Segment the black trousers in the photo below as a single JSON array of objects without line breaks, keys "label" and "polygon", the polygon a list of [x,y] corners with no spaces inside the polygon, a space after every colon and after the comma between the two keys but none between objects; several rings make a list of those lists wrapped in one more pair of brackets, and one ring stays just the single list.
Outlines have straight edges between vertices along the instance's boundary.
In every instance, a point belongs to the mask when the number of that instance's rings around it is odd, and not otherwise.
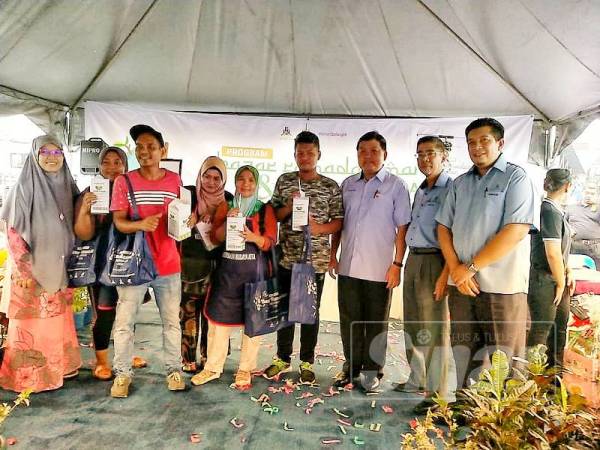
[{"label": "black trousers", "polygon": [[338,280],[338,301],[340,317],[340,328],[345,359],[344,370],[352,377],[358,376],[361,371],[376,371],[381,375],[386,359],[388,323],[391,301],[391,290],[386,288],[386,283],[365,280],[339,275]]},{"label": "black trousers", "polygon": [[[312,364],[314,363],[315,349],[317,343],[319,327],[319,311],[325,275],[324,273],[316,273],[317,295],[317,314],[315,324],[300,324],[300,360]],[[293,343],[295,331],[295,324],[282,329],[277,332],[277,356],[285,362],[290,363],[293,350]],[[280,266],[278,276],[281,292],[290,292],[291,280],[292,271]]]},{"label": "black trousers", "polygon": [[208,335],[208,321],[202,313],[210,281],[210,276],[207,276],[203,279],[195,283],[190,283],[182,282],[182,289],[180,307],[180,324],[182,333],[181,350],[183,363],[194,363],[197,359],[197,354],[198,340],[200,340],[200,357],[206,359],[207,355]]},{"label": "black trousers", "polygon": [[567,286],[564,291],[562,299],[558,306],[553,305],[556,285],[551,274],[544,271],[532,269],[530,273],[528,300],[531,322],[531,326],[527,338],[527,346],[530,347],[539,344],[543,344],[547,346],[548,363],[550,367],[557,365],[562,366],[567,334],[567,330],[570,308],[570,298]]},{"label": "black trousers", "polygon": [[527,293],[504,294],[480,292],[475,298],[461,294],[456,287],[450,286],[448,299],[451,321],[451,340],[452,350],[456,366],[458,388],[467,387],[469,378],[477,379],[478,372],[485,358],[490,357],[494,350],[500,349],[505,352],[509,359],[509,366],[520,366],[512,362],[512,356],[525,357],[525,351],[527,316]]}]

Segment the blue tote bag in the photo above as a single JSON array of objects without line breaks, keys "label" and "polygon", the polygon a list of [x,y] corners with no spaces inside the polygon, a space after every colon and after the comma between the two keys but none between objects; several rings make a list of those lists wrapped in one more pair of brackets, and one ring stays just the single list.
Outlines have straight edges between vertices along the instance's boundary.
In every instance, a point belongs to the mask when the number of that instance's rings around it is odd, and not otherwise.
[{"label": "blue tote bag", "polygon": [[[151,282],[158,276],[150,249],[145,238],[145,232],[141,231],[125,234],[118,231],[113,222],[110,230],[105,264],[99,280],[101,284],[109,286],[136,286]],[[130,178],[125,174],[124,176],[127,184],[133,211],[132,221],[140,220],[139,212]]]},{"label": "blue tote bag", "polygon": [[317,316],[317,286],[316,282],[315,271],[311,263],[312,257],[312,246],[309,226],[304,226],[304,243],[301,261],[292,265],[292,269],[289,300],[289,308],[288,321],[303,324],[315,324]]},{"label": "blue tote bag", "polygon": [[280,293],[277,271],[278,264],[274,246],[271,247],[271,266],[272,270],[269,278],[264,278],[268,268],[264,267],[264,259],[262,253],[257,260],[257,281],[252,283],[245,283],[244,308],[244,320],[245,328],[244,332],[247,336],[251,337],[268,334],[274,332],[293,324],[288,321],[288,294]]},{"label": "blue tote bag", "polygon": [[77,239],[67,265],[67,271],[69,287],[81,287],[93,284],[97,279],[97,268],[99,236],[95,238],[87,241]]}]

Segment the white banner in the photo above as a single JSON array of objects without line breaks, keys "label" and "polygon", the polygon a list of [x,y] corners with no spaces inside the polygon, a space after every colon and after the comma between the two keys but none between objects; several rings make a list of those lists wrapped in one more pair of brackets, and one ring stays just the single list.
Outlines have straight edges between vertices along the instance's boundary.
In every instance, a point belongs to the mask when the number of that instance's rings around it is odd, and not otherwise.
[{"label": "white banner", "polygon": [[[465,128],[475,118],[425,119],[303,118],[247,116],[174,112],[141,108],[127,105],[87,102],[85,108],[86,138],[101,137],[109,144],[121,146],[129,150],[130,169],[137,167],[134,154],[135,146],[128,134],[130,127],[136,124],[148,124],[161,132],[169,146],[168,157],[183,159],[182,176],[184,184],[194,184],[202,161],[210,155],[217,155],[223,158],[228,168],[228,190],[234,191],[233,175],[240,165],[253,164],[260,172],[260,196],[262,200],[270,198],[277,178],[282,173],[295,170],[293,138],[302,130],[310,130],[319,136],[322,156],[319,162],[319,171],[341,183],[348,176],[359,171],[356,156],[356,144],[359,137],[368,131],[377,130],[386,138],[388,155],[386,167],[406,181],[413,195],[423,178],[416,167],[416,143],[421,136],[430,134],[444,136],[452,145],[450,160],[450,172],[454,176],[464,172],[471,166],[464,135]],[[526,164],[533,123],[532,116],[497,117],[505,127],[505,153],[510,161],[527,167],[539,187],[545,170]],[[322,320],[339,320],[337,304],[337,285],[331,278],[326,277],[320,312]],[[390,317],[402,317],[401,287],[394,290]],[[89,185],[89,177],[78,175],[80,187]]]},{"label": "white banner", "polygon": [[[245,164],[253,164],[260,172],[260,198],[270,199],[277,177],[282,173],[296,170],[293,139],[300,131],[310,130],[319,136],[322,156],[319,162],[319,171],[341,183],[348,176],[359,171],[356,156],[356,144],[359,137],[368,131],[377,130],[386,138],[388,155],[385,166],[393,173],[403,178],[413,194],[423,179],[416,166],[416,143],[420,137],[430,134],[445,136],[452,145],[450,160],[450,173],[455,176],[472,166],[467,151],[464,129],[474,118],[419,119],[353,118],[311,118],[248,116],[175,112],[96,102],[86,102],[85,109],[85,138],[100,137],[110,144],[125,147],[130,153],[130,169],[137,166],[134,154],[135,146],[128,134],[130,127],[136,124],[147,124],[161,132],[169,148],[168,157],[183,159],[182,176],[184,184],[194,184],[202,161],[210,155],[218,155],[225,161],[228,168],[228,189],[234,191],[233,176],[236,169]],[[498,117],[505,128],[505,150],[508,160],[526,166],[533,122],[533,116]]]}]

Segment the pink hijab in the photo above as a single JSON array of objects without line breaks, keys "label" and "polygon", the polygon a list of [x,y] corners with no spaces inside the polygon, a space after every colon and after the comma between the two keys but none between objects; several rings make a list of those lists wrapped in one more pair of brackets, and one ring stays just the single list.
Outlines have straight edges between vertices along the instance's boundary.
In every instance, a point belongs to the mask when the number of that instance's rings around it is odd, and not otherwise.
[{"label": "pink hijab", "polygon": [[[197,209],[198,216],[202,216],[207,214],[214,215],[217,207],[225,201],[225,186],[227,178],[227,170],[224,161],[215,156],[210,156],[203,163],[198,174],[196,182],[196,193],[198,202]],[[216,191],[211,193],[206,191],[202,185],[202,177],[208,169],[217,169],[221,174],[222,180],[222,184]]]}]

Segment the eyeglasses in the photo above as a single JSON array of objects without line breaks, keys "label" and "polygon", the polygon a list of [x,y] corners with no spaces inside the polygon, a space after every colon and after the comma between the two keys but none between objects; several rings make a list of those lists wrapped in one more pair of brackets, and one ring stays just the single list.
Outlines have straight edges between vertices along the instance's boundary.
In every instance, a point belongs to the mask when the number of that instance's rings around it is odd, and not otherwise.
[{"label": "eyeglasses", "polygon": [[54,156],[58,157],[60,156],[64,156],[63,150],[61,149],[48,149],[44,147],[40,148],[39,153],[40,155],[48,157],[49,156]]},{"label": "eyeglasses", "polygon": [[415,155],[414,156],[419,160],[431,159],[435,157],[435,155],[441,152],[434,151],[427,151],[429,152],[419,153],[415,153]]}]

